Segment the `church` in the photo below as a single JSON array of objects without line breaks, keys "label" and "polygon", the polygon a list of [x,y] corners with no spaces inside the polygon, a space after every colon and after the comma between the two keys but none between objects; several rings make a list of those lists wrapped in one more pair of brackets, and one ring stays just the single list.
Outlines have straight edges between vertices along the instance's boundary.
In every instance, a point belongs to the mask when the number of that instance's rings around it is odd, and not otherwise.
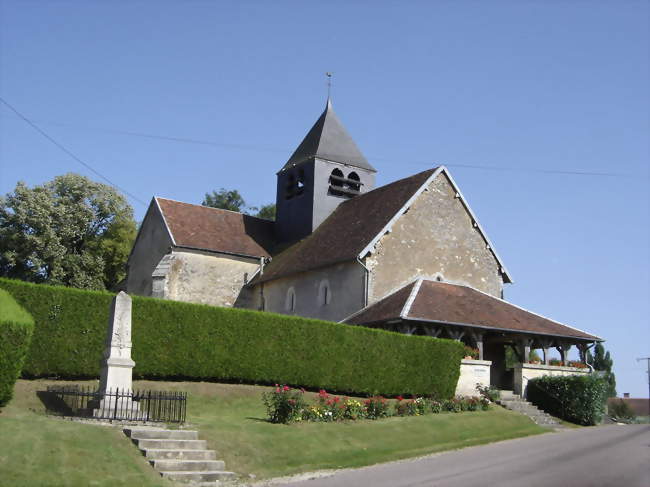
[{"label": "church", "polygon": [[581,356],[600,338],[504,301],[504,285],[512,282],[511,275],[450,173],[444,166],[432,168],[377,188],[375,184],[376,169],[366,159],[337,116],[329,99],[322,114],[277,174],[276,221],[270,221],[235,212],[153,197],[129,257],[126,291],[133,294],[219,306],[236,307],[322,319],[358,326],[377,327],[406,333],[457,339],[478,350],[479,361],[491,361],[490,382],[511,389],[513,379],[505,368],[504,345],[512,346],[521,362],[526,364],[531,349],[542,349],[545,365],[549,366],[549,348],[556,347],[565,366],[568,361],[568,350],[575,344]]}]

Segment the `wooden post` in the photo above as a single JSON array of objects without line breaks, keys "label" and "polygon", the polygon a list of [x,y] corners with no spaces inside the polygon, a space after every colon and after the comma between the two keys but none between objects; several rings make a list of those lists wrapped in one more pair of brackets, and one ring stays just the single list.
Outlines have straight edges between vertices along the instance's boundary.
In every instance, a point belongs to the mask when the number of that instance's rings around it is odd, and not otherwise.
[{"label": "wooden post", "polygon": [[484,360],[483,343],[484,332],[480,331],[472,330],[469,332],[471,337],[474,341],[479,352],[479,356],[478,359],[480,360]]}]

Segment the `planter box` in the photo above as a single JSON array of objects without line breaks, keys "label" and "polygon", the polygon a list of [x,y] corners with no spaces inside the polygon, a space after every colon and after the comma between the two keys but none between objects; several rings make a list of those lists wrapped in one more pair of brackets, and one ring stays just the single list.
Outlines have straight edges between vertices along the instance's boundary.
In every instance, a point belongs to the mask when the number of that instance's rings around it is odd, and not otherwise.
[{"label": "planter box", "polygon": [[460,367],[460,374],[455,394],[461,396],[478,396],[479,394],[476,390],[477,382],[484,386],[489,386],[490,382],[490,369],[492,362],[484,360],[462,359]]}]

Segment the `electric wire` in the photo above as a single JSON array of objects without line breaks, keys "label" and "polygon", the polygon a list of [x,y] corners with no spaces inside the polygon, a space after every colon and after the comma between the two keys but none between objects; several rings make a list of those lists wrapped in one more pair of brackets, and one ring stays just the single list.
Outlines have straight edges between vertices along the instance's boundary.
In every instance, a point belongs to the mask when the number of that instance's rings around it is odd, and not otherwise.
[{"label": "electric wire", "polygon": [[26,117],[4,99],[0,96],[0,101],[7,107],[39,133],[62,151],[93,173],[113,187],[119,190],[130,198],[146,207],[147,203],[123,188],[102,174],[87,163],[49,135],[38,126]]}]

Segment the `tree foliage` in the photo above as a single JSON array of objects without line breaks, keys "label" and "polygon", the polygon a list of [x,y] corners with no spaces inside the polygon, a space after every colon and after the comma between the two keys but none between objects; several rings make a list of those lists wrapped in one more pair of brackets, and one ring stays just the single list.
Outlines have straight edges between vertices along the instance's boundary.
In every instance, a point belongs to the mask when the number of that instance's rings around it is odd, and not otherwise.
[{"label": "tree foliage", "polygon": [[275,220],[276,212],[276,205],[273,203],[265,205],[261,206],[255,216],[265,219],[270,220]]},{"label": "tree foliage", "polygon": [[222,188],[218,191],[213,191],[210,193],[206,193],[202,205],[205,206],[222,209],[245,213],[247,207],[245,201],[238,190],[229,190]]},{"label": "tree foliage", "polygon": [[593,365],[594,369],[597,371],[601,371],[607,385],[606,392],[607,397],[616,397],[616,380],[614,372],[612,370],[613,364],[613,360],[610,355],[610,351],[606,351],[602,343],[598,342],[595,347],[593,357],[590,351],[587,352],[587,362]]},{"label": "tree foliage", "polygon": [[269,220],[275,220],[276,205],[274,203],[263,205],[260,207],[248,206],[246,202],[238,190],[229,190],[221,187],[218,191],[213,191],[205,194],[202,205],[205,206],[233,211]]},{"label": "tree foliage", "polygon": [[42,282],[88,289],[102,289],[114,287],[125,275],[125,264],[135,236],[136,230],[132,209],[123,197],[110,186],[92,181],[78,174],[68,173],[42,185],[30,188],[20,181],[13,192],[0,199],[0,275],[35,282]]}]

